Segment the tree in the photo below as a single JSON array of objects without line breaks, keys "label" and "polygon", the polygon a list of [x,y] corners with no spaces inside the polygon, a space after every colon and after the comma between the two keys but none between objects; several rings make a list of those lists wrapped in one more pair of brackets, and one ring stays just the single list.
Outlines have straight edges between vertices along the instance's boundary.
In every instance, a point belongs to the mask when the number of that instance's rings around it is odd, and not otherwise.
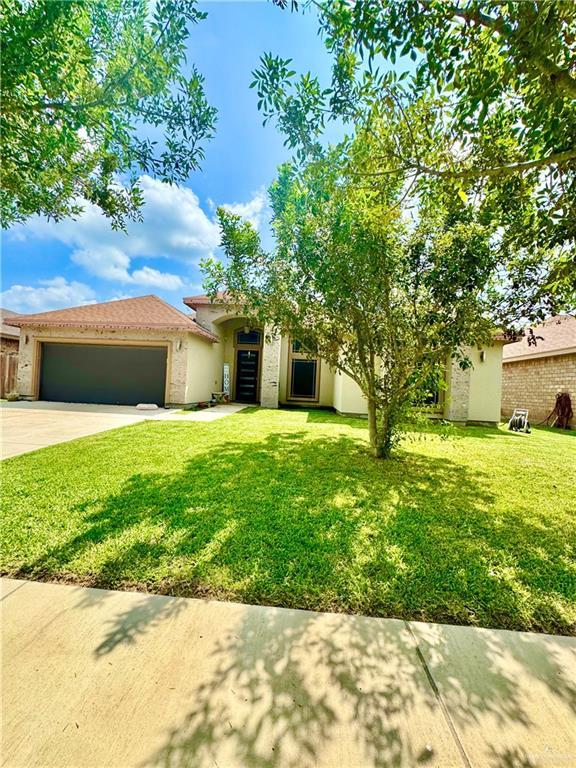
[{"label": "tree", "polygon": [[388,457],[410,410],[434,374],[460,346],[489,339],[492,326],[486,316],[484,287],[492,275],[495,263],[488,230],[476,220],[473,207],[464,207],[459,199],[448,193],[445,198],[421,196],[413,201],[418,213],[412,221],[401,208],[405,188],[396,173],[374,188],[358,186],[354,177],[370,155],[370,136],[360,135],[356,141],[331,149],[324,158],[307,163],[300,169],[291,163],[282,167],[269,192],[276,247],[268,252],[263,249],[257,232],[239,217],[222,208],[218,212],[227,264],[212,260],[204,262],[210,294],[223,288],[232,303],[240,304],[247,315],[297,339],[310,354],[321,356],[331,367],[348,375],[358,384],[368,404],[370,442],[375,457]]},{"label": "tree", "polygon": [[2,171],[1,214],[4,228],[37,213],[57,220],[80,212],[83,200],[96,204],[116,227],[137,214],[143,202],[137,179],[144,172],[171,183],[186,179],[203,158],[202,143],[214,133],[215,113],[204,96],[202,77],[193,66],[185,73],[185,49],[189,26],[204,18],[193,0],[157,0],[151,15],[148,0],[0,0],[2,47]]},{"label": "tree", "polygon": [[[508,306],[501,309],[514,320],[540,316],[576,302],[576,70],[576,5],[570,0],[529,0],[511,3],[500,0],[371,0],[315,2],[326,44],[333,57],[332,83],[324,88],[310,73],[297,78],[288,61],[266,53],[253,81],[266,120],[276,118],[290,146],[297,149],[301,158],[319,152],[319,137],[329,119],[367,125],[386,117],[411,132],[407,115],[414,104],[423,101],[430,107],[421,129],[412,131],[411,140],[399,142],[392,152],[399,171],[430,178],[450,178],[460,183],[464,196],[484,201],[484,210],[505,229],[520,261],[510,265]],[[430,138],[442,145],[442,153],[430,147]],[[405,70],[400,76],[390,66]]]}]

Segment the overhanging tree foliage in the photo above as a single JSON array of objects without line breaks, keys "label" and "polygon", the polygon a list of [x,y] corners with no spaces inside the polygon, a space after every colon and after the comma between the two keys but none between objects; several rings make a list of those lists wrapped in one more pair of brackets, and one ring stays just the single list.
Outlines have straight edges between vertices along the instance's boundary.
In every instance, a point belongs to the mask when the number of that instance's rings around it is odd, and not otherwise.
[{"label": "overhanging tree foliage", "polygon": [[[316,2],[320,26],[334,62],[331,83],[325,88],[309,73],[297,79],[289,61],[266,54],[254,80],[265,119],[276,118],[290,146],[298,150],[300,158],[319,152],[318,138],[329,120],[336,119],[366,125],[388,118],[408,135],[392,149],[398,171],[430,179],[451,179],[459,183],[464,197],[484,200],[484,212],[505,229],[508,243],[513,244],[518,260],[507,264],[508,291],[501,305],[503,319],[520,320],[539,317],[576,303],[576,98],[576,5],[570,0],[527,0],[515,3],[497,0],[364,0]],[[419,130],[412,130],[408,112],[418,102],[429,105]]]},{"label": "overhanging tree foliage", "polygon": [[408,413],[436,371],[463,345],[488,341],[492,326],[487,318],[484,289],[493,274],[495,258],[490,242],[490,231],[477,220],[473,207],[463,206],[459,198],[449,192],[443,197],[420,195],[412,219],[406,216],[400,203],[406,195],[404,185],[395,173],[374,188],[359,187],[354,176],[369,154],[369,136],[360,136],[355,143],[332,149],[325,158],[309,163],[300,169],[290,164],[283,166],[270,192],[276,248],[266,252],[251,224],[221,208],[219,214],[226,264],[211,260],[203,263],[208,275],[206,285],[211,294],[223,287],[231,302],[241,304],[247,315],[297,339],[309,353],[321,356],[333,368],[350,376],[358,385],[368,402],[370,440],[375,457],[388,457]]},{"label": "overhanging tree foliage", "polygon": [[185,67],[185,49],[190,27],[205,17],[193,0],[159,0],[152,6],[148,0],[0,0],[0,33],[2,37],[2,86],[1,215],[4,228],[35,213],[57,219],[80,212],[82,198],[98,205],[114,226],[122,226],[126,218],[137,216],[143,201],[137,180],[139,174],[147,173],[168,182],[184,180],[203,158],[202,144],[213,132],[216,111],[207,104],[201,76],[193,66]]}]

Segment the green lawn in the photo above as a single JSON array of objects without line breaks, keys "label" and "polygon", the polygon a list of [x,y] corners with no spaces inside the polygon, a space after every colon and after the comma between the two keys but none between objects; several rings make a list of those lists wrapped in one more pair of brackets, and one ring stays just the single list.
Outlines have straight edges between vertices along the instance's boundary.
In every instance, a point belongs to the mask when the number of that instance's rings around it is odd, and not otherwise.
[{"label": "green lawn", "polygon": [[3,464],[3,520],[2,573],[32,578],[65,579],[102,587],[137,588],[179,595],[209,596],[255,603],[574,634],[576,623],[576,440],[573,434],[539,430],[528,436],[484,428],[454,429],[448,437],[435,430],[406,439],[394,460],[380,463],[368,456],[366,423],[318,411],[271,411],[252,409],[212,423],[146,422],[6,460]]}]

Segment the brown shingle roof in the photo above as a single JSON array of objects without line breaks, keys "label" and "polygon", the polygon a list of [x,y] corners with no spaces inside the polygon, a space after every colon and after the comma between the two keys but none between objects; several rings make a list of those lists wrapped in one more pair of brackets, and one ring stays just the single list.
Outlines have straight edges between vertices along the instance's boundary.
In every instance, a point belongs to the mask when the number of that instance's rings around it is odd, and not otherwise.
[{"label": "brown shingle roof", "polygon": [[218,291],[213,302],[210,297],[204,294],[183,298],[183,303],[193,309],[196,309],[200,306],[205,306],[213,304],[221,304],[226,303],[226,292]]},{"label": "brown shingle roof", "polygon": [[527,335],[519,341],[505,346],[503,350],[503,361],[507,362],[519,359],[537,358],[566,353],[570,351],[576,351],[576,317],[569,315],[558,315],[533,328],[534,334],[537,338],[537,346],[529,345]]},{"label": "brown shingle roof", "polygon": [[190,332],[214,342],[218,341],[217,337],[197,324],[195,320],[153,294],[141,297],[118,300],[52,311],[6,318],[8,324],[18,326],[47,327],[69,327],[109,329],[133,329]]}]

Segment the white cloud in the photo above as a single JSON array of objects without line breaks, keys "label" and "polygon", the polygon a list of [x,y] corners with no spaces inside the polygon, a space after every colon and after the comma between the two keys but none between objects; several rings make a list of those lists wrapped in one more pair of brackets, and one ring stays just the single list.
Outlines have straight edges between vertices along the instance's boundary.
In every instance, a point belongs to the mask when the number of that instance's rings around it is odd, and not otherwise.
[{"label": "white cloud", "polygon": [[[113,231],[109,221],[96,206],[86,202],[84,212],[76,219],[67,219],[56,222],[37,217],[13,228],[9,236],[16,240],[35,238],[58,241],[70,247],[72,261],[86,270],[87,274],[122,285],[139,285],[167,290],[180,290],[184,284],[180,276],[171,272],[163,272],[150,266],[132,267],[132,259],[162,258],[182,263],[197,265],[202,258],[213,255],[220,242],[219,227],[214,215],[207,215],[200,206],[198,197],[191,189],[158,181],[144,175],[140,180],[145,201],[142,221],[128,222],[126,232]],[[249,202],[225,204],[226,208],[245,217],[259,229],[266,206],[266,197],[263,190],[259,190]]]},{"label": "white cloud", "polygon": [[166,290],[176,290],[183,287],[183,281],[178,275],[162,272],[156,269],[146,266],[129,273],[130,257],[122,250],[113,246],[103,246],[96,249],[73,251],[71,258],[73,262],[85,268],[90,274],[100,278],[124,284],[131,284],[158,288]]},{"label": "white cloud", "polygon": [[15,284],[0,294],[0,304],[4,307],[22,313],[33,313],[68,307],[94,303],[96,299],[94,291],[88,285],[74,281],[69,282],[63,277],[57,277],[47,280],[39,280],[37,286],[30,286]]},{"label": "white cloud", "polygon": [[96,206],[86,202],[84,212],[78,218],[56,222],[37,217],[13,229],[11,236],[17,240],[36,238],[59,241],[73,248],[72,260],[85,268],[89,274],[120,283],[131,283],[169,289],[179,289],[183,283],[177,275],[146,267],[129,272],[132,258],[163,258],[195,264],[204,257],[212,254],[219,244],[218,224],[204,213],[194,192],[188,188],[171,185],[143,176],[141,182],[145,202],[142,221],[128,222],[127,232],[113,231],[109,222]]},{"label": "white cloud", "polygon": [[167,290],[176,290],[182,288],[184,284],[179,276],[167,273],[163,273],[150,267],[144,266],[143,268],[136,270],[132,273],[132,279],[134,283],[144,286],[151,286]]},{"label": "white cloud", "polygon": [[267,202],[265,189],[261,188],[252,199],[245,203],[238,203],[224,204],[223,207],[232,213],[239,215],[251,222],[253,226],[256,230],[260,230],[264,213],[267,208]]}]

